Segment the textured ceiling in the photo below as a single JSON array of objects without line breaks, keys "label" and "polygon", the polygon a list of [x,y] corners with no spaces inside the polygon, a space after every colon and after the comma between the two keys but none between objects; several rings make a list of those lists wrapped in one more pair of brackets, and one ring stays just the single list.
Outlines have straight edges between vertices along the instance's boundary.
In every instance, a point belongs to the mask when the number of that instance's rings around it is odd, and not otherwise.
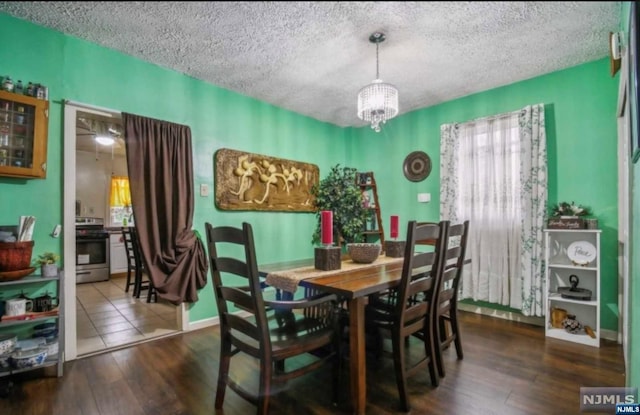
[{"label": "textured ceiling", "polygon": [[621,2],[126,2],[0,2],[0,11],[122,52],[205,81],[314,118],[341,126],[361,126],[365,124],[356,117],[356,99],[359,89],[375,78],[375,46],[367,40],[377,30],[386,33],[387,40],[380,45],[380,78],[398,87],[401,114],[420,108],[602,58],[608,56],[608,33],[618,31]]}]

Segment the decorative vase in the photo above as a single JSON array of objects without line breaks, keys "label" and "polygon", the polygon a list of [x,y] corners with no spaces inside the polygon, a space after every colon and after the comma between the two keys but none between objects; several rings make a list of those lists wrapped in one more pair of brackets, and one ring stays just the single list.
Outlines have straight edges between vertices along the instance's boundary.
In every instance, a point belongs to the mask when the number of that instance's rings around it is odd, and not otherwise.
[{"label": "decorative vase", "polygon": [[45,264],[41,266],[41,276],[44,277],[56,277],[58,274],[58,268],[56,264]]}]

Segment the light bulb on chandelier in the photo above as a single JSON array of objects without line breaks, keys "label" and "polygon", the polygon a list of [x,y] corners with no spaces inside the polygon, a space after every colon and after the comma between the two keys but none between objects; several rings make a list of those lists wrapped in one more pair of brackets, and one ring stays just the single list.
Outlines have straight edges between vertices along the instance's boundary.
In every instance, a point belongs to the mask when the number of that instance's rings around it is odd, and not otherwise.
[{"label": "light bulb on chandelier", "polygon": [[375,32],[369,38],[370,42],[376,44],[376,79],[370,84],[362,88],[358,94],[358,110],[357,114],[360,119],[371,123],[371,128],[378,132],[380,131],[380,123],[385,124],[386,121],[394,117],[398,114],[398,90],[391,84],[383,82],[379,76],[379,44],[385,40],[385,34],[380,32]]}]

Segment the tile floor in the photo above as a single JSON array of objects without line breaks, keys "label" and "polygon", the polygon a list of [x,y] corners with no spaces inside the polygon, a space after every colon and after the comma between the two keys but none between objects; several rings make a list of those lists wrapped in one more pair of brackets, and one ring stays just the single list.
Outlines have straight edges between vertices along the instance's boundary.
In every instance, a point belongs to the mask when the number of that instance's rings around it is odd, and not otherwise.
[{"label": "tile floor", "polygon": [[157,302],[146,303],[146,289],[142,293],[140,299],[133,298],[131,291],[124,292],[125,282],[125,277],[117,277],[103,282],[78,284],[76,288],[77,336],[77,346],[78,356],[82,357],[134,343],[178,333],[177,315],[175,306],[161,299]]}]

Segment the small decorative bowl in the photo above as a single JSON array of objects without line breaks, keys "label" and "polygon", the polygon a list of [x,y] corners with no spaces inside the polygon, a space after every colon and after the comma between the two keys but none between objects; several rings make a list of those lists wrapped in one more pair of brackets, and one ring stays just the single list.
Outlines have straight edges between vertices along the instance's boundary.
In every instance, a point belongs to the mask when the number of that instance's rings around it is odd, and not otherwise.
[{"label": "small decorative bowl", "polygon": [[50,341],[47,341],[47,343],[41,347],[47,351],[47,356],[53,356],[57,355],[59,350],[59,346],[58,339],[56,338]]},{"label": "small decorative bowl", "polygon": [[7,369],[11,368],[10,367],[10,361],[11,353],[8,353],[4,354],[0,354],[0,370]]},{"label": "small decorative bowl", "polygon": [[0,333],[0,355],[4,355],[10,353],[15,347],[17,343],[17,336],[12,333]]},{"label": "small decorative bowl", "polygon": [[26,350],[22,350],[12,353],[10,359],[11,365],[14,369],[18,369],[31,368],[42,364],[45,362],[47,355],[47,350],[43,348],[36,348],[38,349]]},{"label": "small decorative bowl", "polygon": [[347,250],[350,257],[354,262],[359,263],[371,263],[375,261],[379,256],[381,251],[381,245],[378,243],[348,243],[347,246]]}]

